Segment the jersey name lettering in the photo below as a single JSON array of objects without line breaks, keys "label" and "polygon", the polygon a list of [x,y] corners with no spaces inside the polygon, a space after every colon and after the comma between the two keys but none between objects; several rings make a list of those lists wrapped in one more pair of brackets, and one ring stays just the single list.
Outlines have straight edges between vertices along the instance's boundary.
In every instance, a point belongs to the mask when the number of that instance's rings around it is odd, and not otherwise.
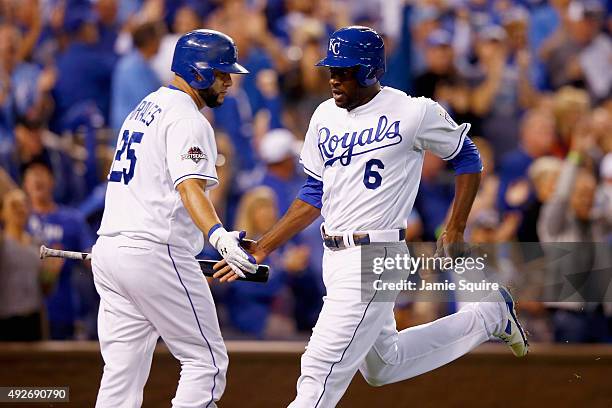
[{"label": "jersey name lettering", "polygon": [[155,114],[161,113],[162,109],[155,103],[144,100],[131,112],[127,120],[135,120],[139,121],[143,123],[148,127],[152,123],[155,118]]}]

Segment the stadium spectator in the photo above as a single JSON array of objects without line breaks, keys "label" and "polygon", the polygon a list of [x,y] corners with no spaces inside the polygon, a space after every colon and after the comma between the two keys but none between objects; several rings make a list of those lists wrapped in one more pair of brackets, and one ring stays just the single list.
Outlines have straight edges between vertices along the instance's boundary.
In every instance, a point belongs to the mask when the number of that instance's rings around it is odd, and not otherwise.
[{"label": "stadium spectator", "polygon": [[[612,152],[606,155],[601,162],[600,169],[600,175],[602,182],[598,190],[596,198],[598,216],[603,219],[612,220]],[[612,244],[612,231],[609,231],[605,241]]]},{"label": "stadium spectator", "polygon": [[529,166],[527,174],[533,193],[533,199],[529,201],[523,210],[523,229],[519,239],[528,242],[535,242],[540,241],[537,230],[537,225],[540,215],[542,206],[549,201],[554,193],[555,189],[562,165],[562,160],[556,157],[550,156],[544,156],[537,159]]},{"label": "stadium spectator", "polygon": [[596,148],[599,156],[603,156],[607,153],[612,152],[612,137],[610,137],[610,129],[612,129],[612,111],[602,106],[593,110],[590,119],[590,126],[595,138],[597,144]]},{"label": "stadium spectator", "polygon": [[[265,262],[270,264],[275,272],[271,277],[271,281],[265,285],[253,285],[246,282],[237,282],[228,289],[227,303],[230,314],[235,326],[243,332],[252,333],[260,337],[267,333],[268,337],[289,336],[296,331],[308,331],[314,324],[322,306],[322,282],[319,274],[310,267],[310,248],[298,240],[291,244],[287,244],[277,255],[272,254]],[[236,222],[236,230],[247,230],[249,238],[258,239],[277,222],[279,215],[273,190],[261,185],[244,194],[239,207]]]},{"label": "stadium spectator", "polygon": [[584,1],[572,1],[567,8],[567,29],[560,31],[547,43],[542,51],[542,56],[546,64],[550,82],[554,90],[566,85],[586,87],[595,101],[600,101],[610,96],[612,88],[612,73],[602,61],[610,61],[612,57],[612,42],[607,34],[602,31],[604,16],[604,8],[599,0],[586,0]]},{"label": "stadium spectator", "polygon": [[554,95],[552,105],[556,123],[556,129],[560,144],[555,152],[559,155],[564,156],[567,152],[569,148],[572,134],[580,120],[587,116],[590,110],[590,102],[588,94],[585,90],[568,86],[559,89]]},{"label": "stadium spectator", "polygon": [[495,165],[494,154],[491,145],[484,139],[480,137],[471,138],[477,147],[483,164],[483,169],[481,173],[481,180],[479,190],[472,206],[472,209],[468,218],[468,224],[477,215],[484,211],[492,211],[497,212],[497,200],[499,185],[499,178],[495,172]]},{"label": "stadium spectator", "polygon": [[436,30],[429,35],[426,41],[425,56],[426,70],[416,77],[414,81],[414,95],[434,99],[452,113],[457,122],[470,122],[469,113],[469,105],[470,91],[467,83],[454,64],[454,55],[451,36],[449,32],[441,30]]},{"label": "stadium spectator", "polygon": [[265,134],[259,146],[259,154],[265,166],[265,172],[261,181],[256,184],[269,187],[274,193],[276,204],[280,214],[284,214],[302,186],[305,179],[302,172],[297,171],[296,162],[296,158],[299,153],[301,145],[290,131],[283,129],[274,129]]},{"label": "stadium spectator", "polygon": [[97,0],[94,4],[94,9],[97,19],[98,24],[97,24],[99,35],[98,46],[101,51],[107,53],[115,53],[116,47],[116,42],[121,28],[118,19],[118,0]]},{"label": "stadium spectator", "polygon": [[500,184],[498,195],[498,206],[502,212],[512,208],[517,209],[527,204],[530,198],[530,187],[526,178],[529,166],[535,159],[551,153],[555,140],[555,124],[551,114],[543,110],[534,110],[527,112],[520,124],[520,147],[504,156],[501,162],[499,170]]},{"label": "stadium spectator", "polygon": [[525,69],[508,63],[509,54],[506,31],[501,26],[487,26],[479,33],[475,47],[478,63],[467,75],[473,87],[471,110],[479,119],[479,133],[493,145],[497,163],[507,153],[516,148],[518,143],[516,136],[518,132],[518,124],[521,108],[527,108],[528,96],[524,95],[527,89],[531,89],[528,84],[528,80],[523,77],[528,74]]},{"label": "stadium spectator", "polygon": [[108,124],[112,71],[117,58],[115,54],[101,51],[98,47],[99,35],[96,16],[88,6],[78,6],[67,8],[64,23],[64,28],[68,34],[69,44],[66,49],[56,59],[57,73],[57,81],[52,92],[56,105],[50,129],[59,134],[68,127],[66,123],[76,110],[80,111],[86,108],[86,102],[94,103],[101,113]]},{"label": "stadium spectator", "polygon": [[25,40],[17,28],[9,24],[0,24],[0,141],[4,138],[13,139],[13,128],[18,117],[22,117],[38,121],[48,119],[48,111],[51,107],[50,91],[55,82],[55,70],[50,67],[43,70],[37,65],[24,61],[21,49],[25,44]]},{"label": "stadium spectator", "polygon": [[610,231],[612,220],[604,218],[600,220],[593,219],[593,211],[597,180],[590,170],[580,167],[588,158],[588,152],[593,146],[594,142],[592,134],[577,134],[573,139],[572,149],[565,160],[558,179],[555,192],[546,204],[538,222],[538,227],[543,242],[602,242]]},{"label": "stadium spectator", "polygon": [[[32,211],[28,221],[28,230],[41,242],[50,247],[81,251],[89,250],[93,243],[93,236],[88,226],[81,215],[74,210],[66,207],[58,206],[53,198],[54,177],[50,168],[43,162],[34,161],[29,164],[24,172],[23,187],[28,196]],[[46,299],[47,311],[50,328],[50,338],[56,340],[73,338],[75,334],[75,322],[77,318],[77,306],[78,296],[73,285],[73,271],[77,261],[67,260],[63,265],[59,274],[54,288],[48,295]]]},{"label": "stadium spectator", "polygon": [[42,264],[39,258],[39,245],[25,230],[28,218],[28,208],[25,194],[21,190],[15,189],[6,194],[0,202],[0,341],[31,341],[42,340],[42,294],[40,281]]},{"label": "stadium spectator", "polygon": [[119,60],[114,70],[112,80],[111,119],[110,124],[112,129],[118,130],[127,116],[146,95],[158,89],[161,85],[161,81],[150,64],[150,60],[156,55],[159,49],[162,33],[162,28],[158,23],[150,22],[136,27],[132,35],[135,49],[130,53]]},{"label": "stadium spectator", "polygon": [[435,99],[436,89],[441,81],[449,81],[456,73],[454,67],[454,58],[450,33],[443,30],[436,30],[427,37],[426,43],[425,55],[426,69],[415,78],[414,95]]},{"label": "stadium spectator", "polygon": [[305,20],[294,29],[290,38],[290,43],[286,48],[288,58],[290,62],[290,67],[283,77],[280,85],[284,100],[284,123],[286,127],[298,134],[304,133],[308,126],[308,118],[318,104],[329,97],[328,73],[324,70],[311,69],[322,57],[321,44],[325,42],[326,26],[321,22],[313,18]]},{"label": "stadium spectator", "polygon": [[57,179],[53,190],[54,199],[60,203],[65,204],[72,203],[82,197],[83,179],[77,174],[73,160],[63,149],[56,136],[49,132],[40,121],[34,121],[23,118],[19,118],[14,129],[15,141],[12,149],[4,154],[0,154],[0,163],[7,169],[14,180],[18,183],[22,182],[23,171],[27,164],[33,161],[44,162],[51,168]]},{"label": "stadium spectator", "polygon": [[423,236],[424,240],[435,241],[438,233],[445,221],[448,209],[454,197],[454,190],[452,176],[448,176],[444,170],[445,164],[443,160],[433,155],[426,152],[421,175],[421,180],[418,193],[415,202],[415,208],[421,216],[423,223]]},{"label": "stadium spectator", "polygon": [[[282,291],[286,281],[285,275],[280,269],[282,262],[282,257],[271,257],[265,261],[277,272],[270,275],[271,279],[266,285],[254,285],[248,282],[236,282],[229,287],[225,296],[225,301],[231,323],[240,333],[253,335],[258,338],[264,338],[274,310],[274,305]],[[274,194],[268,187],[258,187],[244,194],[240,202],[237,214],[235,229],[247,231],[247,238],[258,239],[265,232],[272,227],[279,217]],[[288,323],[288,317],[276,316]]]},{"label": "stadium spectator", "polygon": [[[538,232],[543,242],[563,242],[574,243],[572,249],[576,252],[562,262],[552,262],[549,267],[555,283],[558,278],[578,273],[588,274],[580,288],[573,289],[572,293],[588,285],[591,289],[609,285],[609,276],[604,276],[605,281],[598,279],[595,270],[603,265],[610,265],[612,261],[612,253],[606,248],[598,247],[597,243],[605,242],[612,230],[612,219],[594,211],[595,197],[597,182],[592,172],[586,168],[581,167],[594,143],[592,135],[587,133],[578,135],[572,139],[572,148],[563,164],[554,194],[544,206],[538,221]],[[604,313],[603,305],[598,302],[560,302],[548,303],[551,309],[555,340],[559,342],[612,342],[612,333],[608,323],[609,319]],[[561,292],[567,296],[568,292]]]},{"label": "stadium spectator", "polygon": [[410,15],[410,26],[412,34],[412,48],[411,46],[412,65],[411,70],[414,75],[424,71],[426,64],[424,55],[426,48],[427,39],[432,32],[441,29],[440,12],[435,6],[429,5],[423,6],[415,6]]},{"label": "stadium spectator", "polygon": [[[245,1],[241,0],[224,1],[207,19],[206,26],[210,28],[220,30],[229,35],[235,40],[243,65],[249,70],[250,74],[243,77],[241,86],[247,94],[252,114],[256,114],[265,105],[263,96],[257,86],[258,76],[261,71],[268,69],[275,69],[281,76],[289,69],[289,62],[280,41],[273,36],[267,28],[265,17],[260,11],[249,9]],[[247,20],[249,24],[244,24]]]},{"label": "stadium spectator", "polygon": [[163,84],[168,84],[172,81],[174,73],[171,70],[171,66],[174,49],[180,36],[188,32],[202,27],[202,18],[197,14],[196,9],[189,4],[185,4],[176,11],[171,27],[171,32],[167,33],[163,36],[157,53],[152,60],[152,66]]},{"label": "stadium spectator", "polygon": [[0,167],[0,201],[1,201],[4,195],[11,190],[16,188],[17,186],[16,185],[8,174],[6,173],[2,167]]}]

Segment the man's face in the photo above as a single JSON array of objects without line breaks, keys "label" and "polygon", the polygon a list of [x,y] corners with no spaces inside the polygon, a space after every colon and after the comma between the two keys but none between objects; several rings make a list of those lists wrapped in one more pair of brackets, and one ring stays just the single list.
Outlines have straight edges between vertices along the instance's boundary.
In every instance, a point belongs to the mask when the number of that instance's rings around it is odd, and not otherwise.
[{"label": "man's face", "polygon": [[213,83],[209,88],[202,90],[198,90],[198,93],[208,107],[213,108],[219,106],[223,103],[228,90],[232,85],[231,74],[215,70],[215,79]]},{"label": "man's face", "polygon": [[25,227],[29,215],[26,197],[22,190],[14,190],[6,194],[3,205],[2,204],[1,218],[5,225],[11,224],[19,226],[21,228]]},{"label": "man's face", "polygon": [[521,137],[523,145],[537,157],[548,154],[553,147],[556,139],[555,132],[555,123],[553,117],[547,114],[540,115],[535,115],[526,122],[523,127]]},{"label": "man's face", "polygon": [[449,46],[432,46],[427,49],[425,54],[427,63],[429,69],[435,73],[439,74],[443,74],[447,73],[451,70],[452,66],[453,58],[453,49]]},{"label": "man's face", "polygon": [[342,68],[334,67],[330,67],[330,78],[329,82],[331,89],[333,98],[337,106],[344,109],[350,110],[357,106],[363,97],[363,91],[365,88],[361,87],[356,78],[356,74],[359,68],[357,67]]},{"label": "man's face", "polygon": [[17,31],[13,26],[7,25],[2,25],[0,28],[0,64],[7,70],[12,70],[13,66],[17,63],[20,38]]},{"label": "man's face", "polygon": [[583,220],[589,220],[594,201],[597,184],[595,179],[592,175],[585,172],[580,172],[577,176],[571,198],[571,205],[578,219]]},{"label": "man's face", "polygon": [[24,174],[23,187],[26,193],[30,198],[31,200],[42,201],[51,201],[53,196],[54,181],[51,173],[46,166],[39,164],[29,166]]},{"label": "man's face", "polygon": [[38,129],[29,129],[21,124],[16,126],[14,132],[15,134],[15,138],[20,149],[25,153],[32,156],[40,154],[43,149],[42,140],[42,132]]}]

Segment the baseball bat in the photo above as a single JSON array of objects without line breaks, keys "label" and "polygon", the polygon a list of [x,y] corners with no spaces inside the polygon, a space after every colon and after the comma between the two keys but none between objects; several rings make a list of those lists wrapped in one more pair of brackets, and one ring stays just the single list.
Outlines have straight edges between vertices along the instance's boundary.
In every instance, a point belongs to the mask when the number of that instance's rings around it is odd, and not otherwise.
[{"label": "baseball bat", "polygon": [[[53,257],[78,260],[91,260],[91,253],[84,252],[68,251],[49,248],[43,245],[40,248],[40,258],[43,259],[49,257]],[[257,266],[257,270],[255,274],[247,273],[245,278],[238,278],[238,280],[261,283],[267,283],[269,276],[269,266],[267,265],[261,264]],[[204,275],[211,278],[215,272],[213,267],[218,261],[214,260],[196,259]]]}]

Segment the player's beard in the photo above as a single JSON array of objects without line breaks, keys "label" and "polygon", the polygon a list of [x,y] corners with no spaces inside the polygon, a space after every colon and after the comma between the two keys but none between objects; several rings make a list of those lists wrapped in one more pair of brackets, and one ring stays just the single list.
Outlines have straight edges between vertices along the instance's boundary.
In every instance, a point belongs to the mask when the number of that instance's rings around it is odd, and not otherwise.
[{"label": "player's beard", "polygon": [[219,100],[220,93],[216,92],[211,88],[206,88],[208,89],[198,90],[198,92],[199,96],[203,99],[207,107],[214,108],[221,105],[223,102]]}]

